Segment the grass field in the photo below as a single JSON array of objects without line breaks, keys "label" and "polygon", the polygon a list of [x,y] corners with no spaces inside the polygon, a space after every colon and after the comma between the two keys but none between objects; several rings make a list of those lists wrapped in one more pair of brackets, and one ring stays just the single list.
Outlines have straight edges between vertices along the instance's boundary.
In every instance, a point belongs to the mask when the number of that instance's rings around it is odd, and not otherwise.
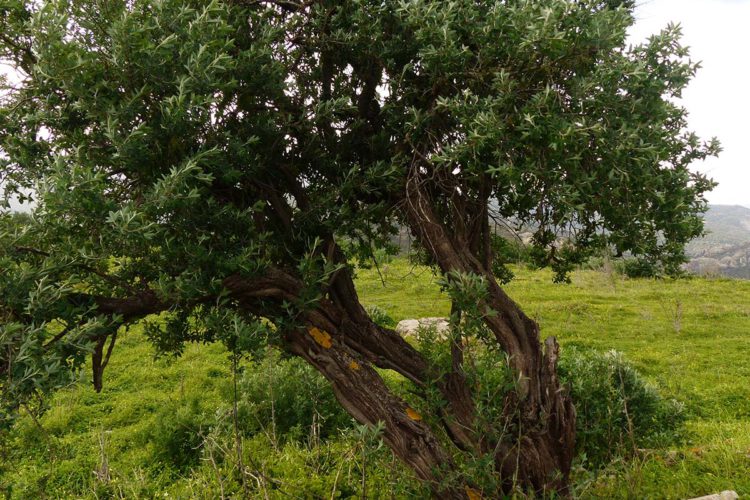
[{"label": "grass field", "polygon": [[[579,271],[572,274],[572,284],[553,284],[551,272],[515,269],[516,278],[506,287],[510,294],[540,324],[543,336],[556,335],[562,346],[577,345],[622,352],[663,395],[677,399],[686,405],[689,417],[687,424],[688,441],[683,448],[668,450],[645,450],[630,462],[613,464],[609,470],[593,479],[582,473],[578,478],[578,495],[608,498],[687,498],[728,489],[736,490],[740,495],[750,495],[750,281],[693,279],[667,280],[625,279],[616,274],[597,271]],[[413,268],[403,261],[395,261],[381,268],[386,287],[375,270],[359,271],[359,283],[363,302],[381,307],[396,319],[431,315],[447,315],[450,305],[440,293],[429,270]]]},{"label": "grass field", "polygon": [[[578,346],[620,351],[665,396],[684,402],[688,416],[685,443],[671,449],[639,449],[629,460],[618,460],[599,473],[577,469],[575,495],[582,498],[687,498],[728,489],[750,496],[750,282],[723,280],[630,280],[609,272],[577,271],[568,285],[552,284],[551,273],[515,268],[516,278],[506,289],[541,325],[543,336],[556,335],[563,346]],[[37,422],[23,417],[7,436],[0,457],[0,492],[11,498],[109,498],[215,498],[241,494],[236,481],[230,481],[232,460],[213,460],[204,440],[199,461],[182,466],[161,458],[166,441],[160,435],[168,421],[181,425],[180,415],[191,414],[191,424],[205,422],[205,436],[210,436],[231,413],[232,386],[231,367],[226,352],[219,346],[190,346],[179,360],[154,360],[149,346],[135,327],[119,345],[106,375],[105,390],[98,395],[84,381],[54,396],[50,411]],[[408,495],[394,485],[409,482],[408,475],[390,460],[389,454],[372,443],[358,447],[358,438],[352,432],[331,438],[319,446],[296,442],[279,443],[261,436],[243,442],[246,459],[263,471],[259,479],[283,484],[287,495],[309,498],[359,496],[363,483],[373,498]],[[357,271],[361,302],[380,307],[395,319],[448,315],[449,305],[430,271],[397,259],[376,269]],[[350,463],[372,450],[371,472],[363,482]]]}]

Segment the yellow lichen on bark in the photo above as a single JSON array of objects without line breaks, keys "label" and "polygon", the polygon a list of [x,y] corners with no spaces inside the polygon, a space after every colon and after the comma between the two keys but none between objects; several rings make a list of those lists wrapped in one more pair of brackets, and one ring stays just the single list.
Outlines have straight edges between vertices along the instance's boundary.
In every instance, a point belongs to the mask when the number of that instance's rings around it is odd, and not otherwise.
[{"label": "yellow lichen on bark", "polygon": [[411,419],[415,421],[419,421],[422,420],[422,417],[418,412],[411,408],[407,407],[406,412],[407,416]]},{"label": "yellow lichen on bark", "polygon": [[327,349],[331,348],[332,344],[332,340],[330,334],[315,327],[311,327],[308,331],[315,341],[324,348]]},{"label": "yellow lichen on bark", "polygon": [[465,489],[467,496],[469,500],[481,500],[482,498],[481,494],[476,490],[470,487],[466,486]]},{"label": "yellow lichen on bark", "polygon": [[356,371],[360,369],[360,366],[356,361],[352,360],[349,364],[349,368],[352,370]]}]

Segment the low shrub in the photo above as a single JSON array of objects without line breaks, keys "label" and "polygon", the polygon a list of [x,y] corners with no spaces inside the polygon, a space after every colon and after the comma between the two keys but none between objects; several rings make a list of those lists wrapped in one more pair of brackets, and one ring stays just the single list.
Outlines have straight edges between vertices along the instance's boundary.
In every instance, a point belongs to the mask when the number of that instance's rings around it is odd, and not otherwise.
[{"label": "low shrub", "polygon": [[[568,345],[563,351],[559,365],[559,374],[562,384],[570,389],[577,413],[577,453],[580,462],[586,469],[596,469],[607,464],[617,457],[629,457],[636,449],[665,447],[682,440],[682,425],[686,418],[684,406],[676,401],[662,397],[654,387],[648,384],[622,354],[615,351],[601,352]],[[503,407],[505,395],[515,387],[515,380],[504,353],[474,343],[465,353],[470,362],[466,369],[467,378],[474,391],[478,422],[488,439],[503,439],[503,433],[518,433],[517,429],[498,427],[508,409]],[[420,338],[420,350],[436,365],[448,369],[450,365],[450,353],[443,342],[437,342],[435,333],[425,329]]]},{"label": "low shrub", "polygon": [[208,431],[213,419],[201,410],[198,399],[191,399],[185,402],[180,402],[165,406],[159,411],[153,427],[149,432],[151,440],[158,460],[181,472],[185,471],[197,464],[201,456],[204,436]]},{"label": "low shrub", "polygon": [[395,328],[397,322],[385,311],[377,306],[373,305],[366,307],[367,312],[371,319],[378,325],[385,328]]},{"label": "low shrub", "polygon": [[641,258],[629,258],[631,259],[626,259],[621,262],[621,270],[624,275],[630,278],[652,278],[661,276],[662,273],[656,264],[648,260]]},{"label": "low shrub", "polygon": [[238,391],[238,425],[241,432],[248,437],[262,432],[279,441],[298,440],[311,435],[323,438],[351,425],[351,417],[345,412],[336,399],[329,383],[311,367],[298,358],[286,358],[276,351],[270,349],[262,359],[247,367],[240,376]]},{"label": "low shrub", "polygon": [[621,353],[614,351],[604,353],[575,347],[566,347],[560,360],[559,373],[562,381],[570,387],[577,413],[577,451],[582,461],[589,466],[597,467],[605,464],[618,455],[627,454],[638,448],[647,448],[667,445],[681,439],[680,431],[686,416],[683,405],[673,400],[663,398],[654,388],[646,383],[635,369],[626,361]]}]

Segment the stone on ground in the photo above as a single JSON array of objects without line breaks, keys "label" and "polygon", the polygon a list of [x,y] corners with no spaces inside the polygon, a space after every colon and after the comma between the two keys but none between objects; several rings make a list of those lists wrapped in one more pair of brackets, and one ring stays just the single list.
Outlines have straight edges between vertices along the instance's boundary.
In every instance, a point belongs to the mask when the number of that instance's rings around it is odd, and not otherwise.
[{"label": "stone on ground", "polygon": [[444,336],[450,330],[449,321],[447,318],[439,317],[425,317],[427,318],[412,319],[408,319],[400,321],[395,328],[396,332],[403,336],[415,336],[420,328],[425,329],[434,328],[436,332],[439,336]]},{"label": "stone on ground", "polygon": [[730,490],[726,490],[719,493],[695,498],[689,500],[735,500],[739,499],[738,494],[734,491]]}]

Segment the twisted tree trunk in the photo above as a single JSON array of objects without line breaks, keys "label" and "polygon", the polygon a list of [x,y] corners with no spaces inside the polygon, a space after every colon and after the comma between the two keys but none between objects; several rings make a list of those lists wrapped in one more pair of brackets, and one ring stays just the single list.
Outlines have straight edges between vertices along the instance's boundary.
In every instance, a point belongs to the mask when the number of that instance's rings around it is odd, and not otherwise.
[{"label": "twisted tree trunk", "polygon": [[[538,327],[499,286],[492,273],[491,256],[488,251],[489,230],[486,221],[487,199],[481,199],[478,207],[481,214],[475,227],[475,234],[468,237],[461,227],[448,229],[438,215],[416,168],[407,182],[406,211],[410,227],[444,273],[457,272],[482,276],[488,284],[488,294],[481,306],[495,313],[484,316],[484,321],[498,343],[507,354],[518,381],[517,389],[506,394],[506,419],[518,432],[518,438],[495,444],[495,464],[507,492],[516,484],[532,488],[539,492],[554,490],[563,493],[567,492],[569,474],[575,447],[575,410],[569,395],[561,386],[557,376],[558,345],[554,337],[546,338],[544,351],[541,345]],[[485,244],[478,244],[477,240],[484,240]]]},{"label": "twisted tree trunk", "polygon": [[[542,350],[538,327],[499,286],[493,276],[487,217],[488,189],[479,189],[479,200],[452,199],[450,208],[441,210],[453,224],[448,228],[420,175],[420,169],[414,169],[407,183],[403,207],[410,228],[446,276],[453,272],[482,276],[488,285],[487,295],[478,306],[491,314],[484,315],[484,321],[500,347],[507,353],[518,386],[503,397],[504,416],[495,428],[514,429],[512,435],[505,434],[495,443],[479,428],[474,398],[463,372],[463,354],[460,339],[451,340],[452,367],[448,373],[441,373],[394,331],[378,327],[360,304],[350,272],[343,268],[334,274],[314,308],[300,311],[299,322],[305,327],[283,332],[287,349],[308,362],[329,380],[340,403],[360,423],[374,425],[379,422],[384,423],[383,438],[397,456],[413,469],[418,478],[429,483],[436,498],[475,498],[469,478],[461,484],[445,484],[446,472],[455,472],[455,465],[440,439],[440,430],[430,428],[416,411],[390,391],[374,368],[390,369],[404,376],[419,388],[426,388],[435,381],[446,403],[438,415],[448,437],[457,448],[476,457],[491,453],[503,491],[509,492],[518,486],[540,492],[556,491],[564,494],[567,490],[575,439],[575,411],[569,396],[559,383],[556,372],[558,346],[554,338],[547,339]],[[223,283],[242,308],[257,314],[267,314],[275,300],[278,306],[297,303],[305,284],[293,271],[270,268],[264,277],[248,281],[234,275]],[[327,259],[343,265],[346,259],[329,237]]]},{"label": "twisted tree trunk", "polygon": [[[421,354],[395,332],[376,325],[360,305],[350,273],[342,271],[331,283],[328,295],[301,318],[306,327],[284,332],[287,349],[315,367],[331,384],[339,402],[358,422],[370,425],[384,423],[383,439],[400,459],[415,471],[417,477],[429,484],[436,498],[473,498],[470,479],[461,484],[446,484],[443,478],[455,469],[451,456],[439,439],[439,429],[431,429],[418,412],[390,391],[374,368],[391,369],[402,375],[419,387],[427,387],[438,375]],[[515,369],[523,376],[519,391],[506,396],[507,422],[521,431],[520,437],[503,442],[489,442],[477,427],[474,402],[463,373],[458,345],[453,345],[454,365],[450,373],[444,374],[437,384],[447,404],[440,415],[445,432],[455,446],[476,456],[493,452],[497,471],[507,492],[518,485],[541,491],[565,491],[572,453],[574,434],[574,411],[569,399],[560,388],[555,373],[557,346],[554,340],[548,340],[546,354],[541,353],[536,325],[522,314],[498,287],[490,295],[487,305],[502,313],[487,323],[507,350],[507,335],[524,335],[515,343],[533,349],[510,351]],[[257,310],[261,299],[266,309],[270,300],[293,302],[304,285],[299,279],[284,271],[273,269],[262,279],[247,280],[234,276],[227,279],[224,284],[241,306],[251,311]]]},{"label": "twisted tree trunk", "polygon": [[[304,359],[321,373],[331,384],[337,399],[347,412],[360,423],[370,425],[383,424],[383,439],[398,457],[414,470],[417,477],[428,484],[436,498],[460,498],[464,496],[461,489],[442,480],[445,473],[454,467],[451,457],[419,413],[391,391],[374,368],[392,369],[423,388],[427,383],[429,367],[424,359],[416,350],[394,331],[380,327],[371,320],[357,298],[350,275],[346,272],[340,274],[331,285],[330,298],[322,298],[316,308],[305,312],[303,320],[305,327],[284,332],[286,347],[289,352]],[[293,301],[304,285],[297,278],[280,270],[270,270],[267,277],[259,280],[245,280],[236,276],[226,279],[224,284],[241,306],[255,312],[261,298],[267,308],[269,300]]]}]

